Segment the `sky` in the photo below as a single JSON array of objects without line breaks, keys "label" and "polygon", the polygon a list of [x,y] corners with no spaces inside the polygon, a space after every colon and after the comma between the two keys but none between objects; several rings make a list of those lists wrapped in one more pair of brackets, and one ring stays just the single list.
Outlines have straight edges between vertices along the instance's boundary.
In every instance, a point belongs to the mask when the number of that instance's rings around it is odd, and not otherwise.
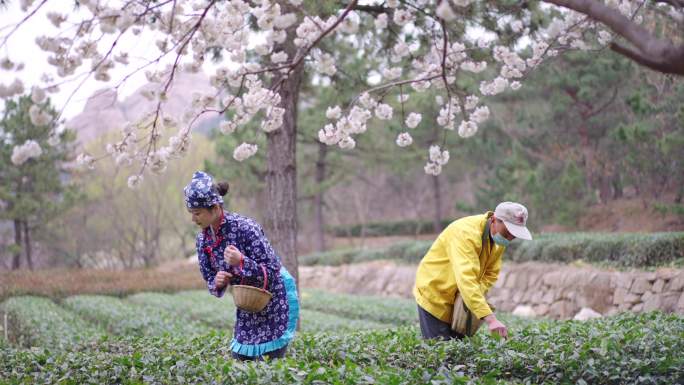
[{"label": "sky", "polygon": [[[23,63],[25,67],[22,72],[0,70],[0,83],[8,85],[17,77],[21,79],[27,92],[34,85],[45,84],[40,77],[45,73],[52,74],[57,82],[65,79],[57,77],[54,67],[47,63],[48,53],[41,50],[35,43],[36,37],[44,35],[54,36],[60,31],[51,24],[45,15],[50,11],[57,11],[61,13],[77,13],[72,7],[73,2],[68,0],[53,0],[47,2],[44,6],[15,32],[11,36],[5,45],[0,47],[0,60],[9,57],[14,63]],[[110,72],[113,79],[109,82],[96,81],[92,76],[79,87],[82,78],[72,79],[79,74],[87,73],[90,69],[89,60],[71,76],[66,78],[71,80],[61,86],[59,92],[50,95],[53,103],[58,110],[63,110],[62,117],[68,119],[80,113],[89,97],[98,90],[116,85],[124,77],[144,63],[143,57],[150,57],[150,52],[158,52],[153,36],[141,33],[141,38],[120,40],[114,53],[123,50],[129,52],[129,66],[118,66]],[[0,7],[0,44],[16,24],[24,18],[26,14],[20,10],[20,0],[11,0],[6,7]],[[119,100],[125,98],[147,82],[143,70],[128,79],[119,89]],[[110,40],[100,44],[100,52],[106,52],[114,36],[109,34]],[[173,59],[169,57],[160,65],[165,66]],[[31,9],[40,3],[36,0]],[[72,98],[67,102],[70,96],[78,88]],[[63,24],[60,30],[64,30],[67,25]],[[74,36],[72,32],[64,36]],[[70,8],[64,9],[65,4]]]}]

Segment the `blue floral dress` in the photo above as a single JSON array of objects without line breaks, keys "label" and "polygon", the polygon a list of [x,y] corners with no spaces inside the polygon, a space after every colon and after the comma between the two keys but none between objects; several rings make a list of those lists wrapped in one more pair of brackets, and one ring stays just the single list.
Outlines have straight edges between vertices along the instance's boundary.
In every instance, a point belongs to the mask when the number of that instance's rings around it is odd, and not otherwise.
[{"label": "blue floral dress", "polygon": [[[282,265],[279,258],[268,241],[260,225],[252,219],[235,213],[224,213],[217,235],[209,227],[197,234],[196,243],[200,270],[210,293],[217,297],[223,297],[226,288],[216,289],[214,281],[217,271],[226,271],[233,274],[230,285],[244,284],[263,288],[265,271],[268,277],[266,290],[272,293],[272,298],[262,311],[254,313],[238,309],[231,349],[236,354],[251,357],[257,357],[284,347],[293,339],[299,314],[299,303],[294,279]],[[225,261],[223,255],[225,248],[230,245],[235,246],[244,256],[242,266],[229,266]]]}]

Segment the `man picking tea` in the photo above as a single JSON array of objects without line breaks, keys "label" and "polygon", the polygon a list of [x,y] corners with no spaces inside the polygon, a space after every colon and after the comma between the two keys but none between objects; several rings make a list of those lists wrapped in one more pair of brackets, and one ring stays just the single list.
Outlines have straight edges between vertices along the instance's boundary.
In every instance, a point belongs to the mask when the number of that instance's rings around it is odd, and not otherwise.
[{"label": "man picking tea", "polygon": [[437,238],[421,261],[416,274],[416,281],[413,291],[414,296],[417,302],[421,332],[424,339],[440,338],[444,339],[461,338],[475,333],[481,322],[486,321],[489,331],[507,339],[508,333],[506,326],[496,318],[492,308],[485,300],[485,295],[494,285],[498,278],[502,263],[502,256],[507,246],[516,238],[531,240],[532,236],[526,226],[528,211],[522,204],[511,202],[502,202],[491,212],[465,217],[452,222]]}]

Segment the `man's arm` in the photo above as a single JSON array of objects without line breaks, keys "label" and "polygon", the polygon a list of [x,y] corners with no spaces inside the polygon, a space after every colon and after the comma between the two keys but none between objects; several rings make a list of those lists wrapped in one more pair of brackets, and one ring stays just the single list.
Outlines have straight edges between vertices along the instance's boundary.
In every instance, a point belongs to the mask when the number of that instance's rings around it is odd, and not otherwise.
[{"label": "man's arm", "polygon": [[488,266],[481,280],[482,291],[484,295],[493,287],[498,279],[502,264],[502,258],[500,257],[489,266]]},{"label": "man's arm", "polygon": [[465,304],[478,318],[483,318],[493,313],[486,301],[478,278],[480,271],[479,258],[472,241],[468,239],[463,239],[459,238],[450,240],[446,246],[447,253],[454,272],[458,290],[461,294]]}]

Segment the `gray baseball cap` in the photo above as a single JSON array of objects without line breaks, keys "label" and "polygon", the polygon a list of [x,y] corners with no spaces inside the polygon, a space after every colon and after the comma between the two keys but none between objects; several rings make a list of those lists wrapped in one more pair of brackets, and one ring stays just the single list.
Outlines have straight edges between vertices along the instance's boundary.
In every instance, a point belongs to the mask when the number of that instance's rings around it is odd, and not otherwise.
[{"label": "gray baseball cap", "polygon": [[510,233],[517,238],[528,240],[532,240],[532,236],[529,230],[527,229],[526,224],[528,217],[528,211],[525,206],[514,202],[501,202],[496,208],[494,212],[495,216],[503,222]]}]

